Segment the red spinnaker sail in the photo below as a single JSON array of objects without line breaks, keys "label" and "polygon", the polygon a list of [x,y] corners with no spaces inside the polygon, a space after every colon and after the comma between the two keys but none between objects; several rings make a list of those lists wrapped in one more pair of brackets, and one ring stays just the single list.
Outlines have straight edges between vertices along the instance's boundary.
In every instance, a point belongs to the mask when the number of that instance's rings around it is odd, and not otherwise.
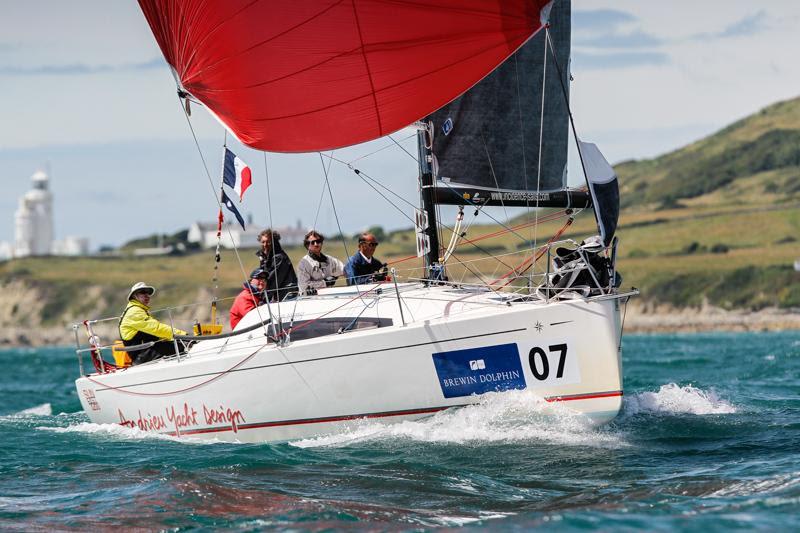
[{"label": "red spinnaker sail", "polygon": [[242,142],[257,149],[284,152],[318,151],[350,145],[384,136],[410,124],[457,97],[500,64],[542,26],[542,10],[551,2],[544,0],[138,0],[142,10],[168,63],[173,67],[184,89],[209,108]]}]

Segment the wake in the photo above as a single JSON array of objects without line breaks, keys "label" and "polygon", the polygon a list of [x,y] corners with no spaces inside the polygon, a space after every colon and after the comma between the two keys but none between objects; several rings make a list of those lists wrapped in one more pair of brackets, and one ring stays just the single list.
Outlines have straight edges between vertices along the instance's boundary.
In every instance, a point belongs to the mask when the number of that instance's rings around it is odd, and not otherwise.
[{"label": "wake", "polygon": [[356,443],[404,439],[418,442],[464,444],[542,442],[555,444],[614,448],[627,445],[619,435],[602,428],[595,428],[587,418],[561,405],[547,402],[529,391],[507,391],[499,393],[487,393],[479,403],[456,409],[450,409],[420,420],[389,423],[371,420],[360,421],[351,430],[332,435],[293,441],[291,445],[303,448],[327,446],[344,446]]}]

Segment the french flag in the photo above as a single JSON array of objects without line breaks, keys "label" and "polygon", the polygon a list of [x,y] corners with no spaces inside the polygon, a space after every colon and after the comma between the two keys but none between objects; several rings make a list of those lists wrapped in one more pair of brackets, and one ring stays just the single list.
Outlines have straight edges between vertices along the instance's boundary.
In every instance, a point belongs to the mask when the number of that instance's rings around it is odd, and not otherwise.
[{"label": "french flag", "polygon": [[223,174],[223,182],[234,190],[239,197],[242,202],[244,193],[250,186],[252,182],[250,167],[245,163],[232,152],[225,147],[224,167]]}]

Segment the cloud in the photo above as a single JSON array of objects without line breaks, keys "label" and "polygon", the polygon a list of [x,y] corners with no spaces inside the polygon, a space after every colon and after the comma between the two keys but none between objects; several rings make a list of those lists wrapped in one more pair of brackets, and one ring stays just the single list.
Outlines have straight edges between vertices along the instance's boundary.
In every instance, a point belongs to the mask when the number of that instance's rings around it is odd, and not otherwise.
[{"label": "cloud", "polygon": [[116,65],[90,65],[82,64],[52,65],[44,65],[27,67],[9,66],[0,66],[0,76],[17,76],[62,75],[70,76],[79,75],[87,75],[111,73],[141,71],[162,68],[164,67],[164,60],[160,57],[145,62]]},{"label": "cloud", "polygon": [[635,28],[640,20],[628,12],[611,9],[599,9],[591,11],[574,11],[572,15],[573,38],[575,46],[591,48],[619,48],[623,49],[656,47],[664,44],[661,39],[643,31]]},{"label": "cloud", "polygon": [[609,9],[603,10],[576,10],[572,12],[572,27],[577,32],[591,32],[612,30],[623,24],[634,22],[638,19],[627,12]]},{"label": "cloud", "polygon": [[629,52],[607,53],[589,53],[577,51],[572,54],[574,70],[597,70],[618,69],[645,66],[659,66],[669,64],[669,56],[664,53],[655,51],[651,52]]},{"label": "cloud", "polygon": [[626,48],[624,49],[636,48],[657,47],[664,43],[658,38],[640,31],[636,31],[631,33],[623,34],[610,33],[597,36],[576,39],[573,43],[577,46],[583,46],[597,48]]},{"label": "cloud", "polygon": [[756,13],[748,15],[737,21],[727,26],[719,32],[705,33],[694,35],[693,38],[697,40],[720,39],[749,36],[765,31],[769,28],[768,19],[768,15],[763,9]]}]

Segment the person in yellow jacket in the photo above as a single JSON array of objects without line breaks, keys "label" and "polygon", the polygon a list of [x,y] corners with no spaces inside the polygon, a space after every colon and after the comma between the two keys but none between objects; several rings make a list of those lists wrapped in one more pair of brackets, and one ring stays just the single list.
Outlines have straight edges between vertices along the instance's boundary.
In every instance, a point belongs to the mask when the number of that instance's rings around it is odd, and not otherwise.
[{"label": "person in yellow jacket", "polygon": [[147,285],[143,282],[138,282],[131,287],[128,296],[128,302],[119,322],[119,332],[124,346],[133,346],[155,341],[152,346],[144,349],[129,352],[133,365],[144,363],[169,355],[175,355],[175,345],[173,341],[173,330],[176,335],[187,335],[185,331],[173,328],[159,321],[149,314],[151,296],[156,292],[154,287]]}]

